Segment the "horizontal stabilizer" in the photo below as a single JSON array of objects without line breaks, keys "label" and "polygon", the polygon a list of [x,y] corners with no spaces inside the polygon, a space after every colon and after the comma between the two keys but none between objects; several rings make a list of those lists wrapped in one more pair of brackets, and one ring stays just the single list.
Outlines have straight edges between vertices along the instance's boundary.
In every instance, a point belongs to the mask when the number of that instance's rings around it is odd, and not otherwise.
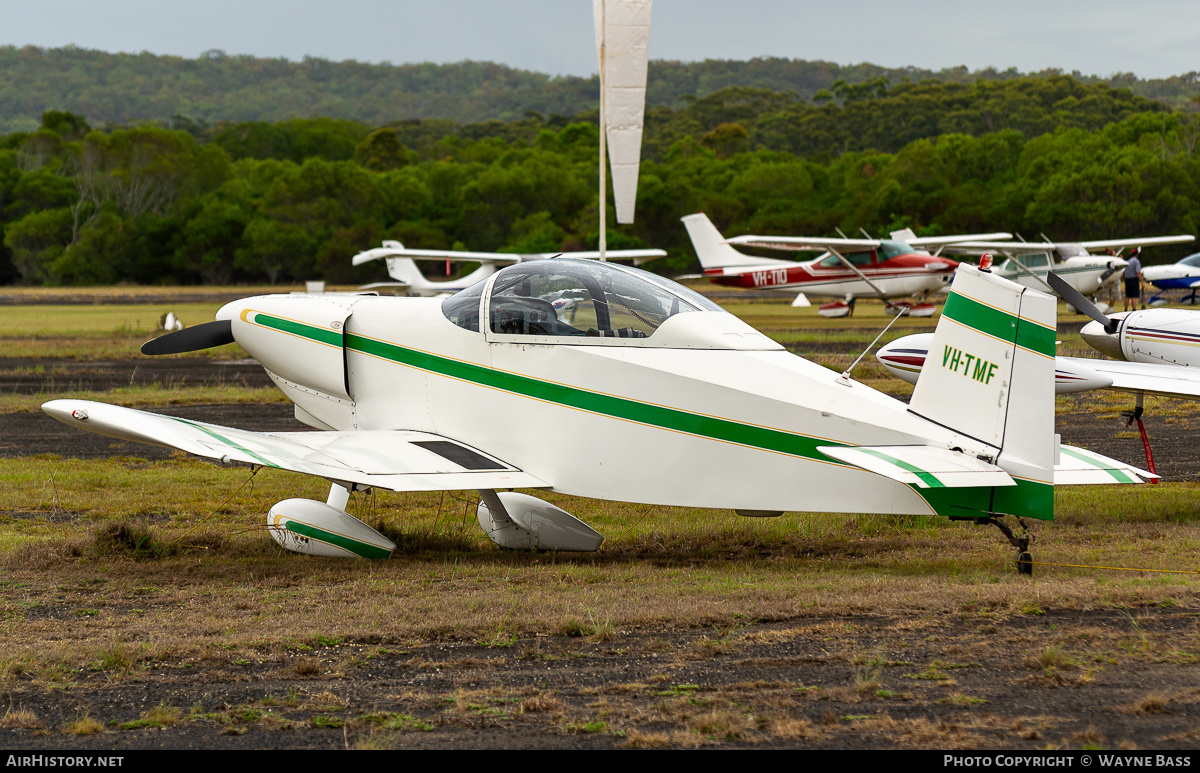
[{"label": "horizontal stabilizer", "polygon": [[1054,485],[1077,485],[1131,483],[1141,483],[1143,479],[1157,479],[1158,475],[1108,457],[1077,447],[1062,445],[1060,449],[1060,461],[1055,465],[1054,476]]},{"label": "horizontal stabilizer", "polygon": [[113,438],[175,448],[200,457],[227,463],[260,465],[313,475],[341,483],[351,483],[399,491],[426,491],[513,488],[547,488],[548,484],[480,451],[445,437],[423,432],[399,430],[282,432],[268,433],[241,430],[95,402],[78,400],[53,400],[41,406],[47,414],[67,424]]},{"label": "horizontal stabilizer", "polygon": [[878,447],[820,446],[817,450],[830,457],[918,488],[944,488],[1013,486],[1017,485],[1010,475],[1000,467],[962,453],[932,446],[882,446]]}]

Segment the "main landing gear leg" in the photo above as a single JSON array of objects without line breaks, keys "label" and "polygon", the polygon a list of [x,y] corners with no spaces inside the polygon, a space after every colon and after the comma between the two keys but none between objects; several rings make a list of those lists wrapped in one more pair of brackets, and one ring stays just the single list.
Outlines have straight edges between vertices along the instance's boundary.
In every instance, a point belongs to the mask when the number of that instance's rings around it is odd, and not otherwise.
[{"label": "main landing gear leg", "polygon": [[952,520],[969,520],[978,525],[993,525],[997,527],[1017,550],[1016,561],[1018,575],[1033,576],[1033,560],[1029,549],[1032,538],[1024,521],[1017,516],[1021,526],[1022,534],[1018,536],[1006,523],[999,519],[1004,516],[997,517],[977,518],[952,518]]},{"label": "main landing gear leg", "polygon": [[[1144,393],[1138,392],[1136,396],[1135,410],[1121,412],[1121,417],[1127,419],[1127,426],[1131,426],[1136,420],[1143,443],[1149,472],[1157,474],[1147,433],[1141,418],[1144,412]],[[1150,482],[1154,485],[1158,483],[1159,478],[1152,478]]]}]

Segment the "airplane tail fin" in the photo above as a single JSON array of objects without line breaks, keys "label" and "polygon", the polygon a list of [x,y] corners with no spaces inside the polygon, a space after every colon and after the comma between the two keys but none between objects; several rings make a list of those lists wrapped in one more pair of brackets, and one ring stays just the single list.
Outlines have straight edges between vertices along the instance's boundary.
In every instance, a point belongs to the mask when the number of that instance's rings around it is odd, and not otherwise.
[{"label": "airplane tail fin", "polygon": [[740,252],[725,242],[724,237],[704,213],[696,213],[682,218],[701,265],[705,270],[758,265],[777,265],[782,261],[751,256]]},{"label": "airplane tail fin", "polygon": [[389,276],[393,279],[408,286],[415,291],[426,289],[430,283],[424,276],[416,265],[415,261],[409,258],[387,257],[386,262]]},{"label": "airplane tail fin", "polygon": [[971,448],[977,456],[989,456],[1018,482],[1016,487],[995,488],[991,511],[1047,519],[1053,518],[1053,488],[1056,447],[1054,431],[1054,377],[1056,321],[1056,298],[965,264],[960,264],[908,410],[961,434],[963,448]]}]

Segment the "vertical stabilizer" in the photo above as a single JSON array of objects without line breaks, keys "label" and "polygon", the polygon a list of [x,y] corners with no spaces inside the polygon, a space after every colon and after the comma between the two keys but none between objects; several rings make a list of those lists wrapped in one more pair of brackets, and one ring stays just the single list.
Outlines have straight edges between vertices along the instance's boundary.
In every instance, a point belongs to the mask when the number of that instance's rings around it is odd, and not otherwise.
[{"label": "vertical stabilizer", "polygon": [[751,256],[740,252],[725,242],[724,238],[705,213],[696,213],[681,218],[687,230],[688,234],[701,265],[704,270],[761,265],[795,264],[790,262]]},{"label": "vertical stabilizer", "polygon": [[1018,480],[1017,488],[997,488],[992,510],[1049,519],[1053,514],[1054,428],[1054,366],[1057,299],[966,264],[960,264],[930,347],[929,354],[910,402],[910,411],[997,450],[995,462]]},{"label": "vertical stabilizer", "polygon": [[429,289],[431,284],[421,273],[414,260],[409,258],[387,257],[386,262],[389,276],[396,281],[407,285],[414,291],[418,292]]}]

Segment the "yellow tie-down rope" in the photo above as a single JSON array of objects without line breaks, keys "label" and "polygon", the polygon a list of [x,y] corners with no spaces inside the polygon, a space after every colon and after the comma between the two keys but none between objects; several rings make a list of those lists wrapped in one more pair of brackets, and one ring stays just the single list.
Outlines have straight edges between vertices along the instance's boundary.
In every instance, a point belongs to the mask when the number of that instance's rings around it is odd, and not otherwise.
[{"label": "yellow tie-down rope", "polygon": [[1076,568],[1085,568],[1143,572],[1162,573],[1195,574],[1200,574],[1200,570],[1172,570],[1108,566],[1067,564],[1036,561],[1029,560],[1027,561],[1018,561],[1018,564],[1025,564],[1043,566],[1052,566]]}]

